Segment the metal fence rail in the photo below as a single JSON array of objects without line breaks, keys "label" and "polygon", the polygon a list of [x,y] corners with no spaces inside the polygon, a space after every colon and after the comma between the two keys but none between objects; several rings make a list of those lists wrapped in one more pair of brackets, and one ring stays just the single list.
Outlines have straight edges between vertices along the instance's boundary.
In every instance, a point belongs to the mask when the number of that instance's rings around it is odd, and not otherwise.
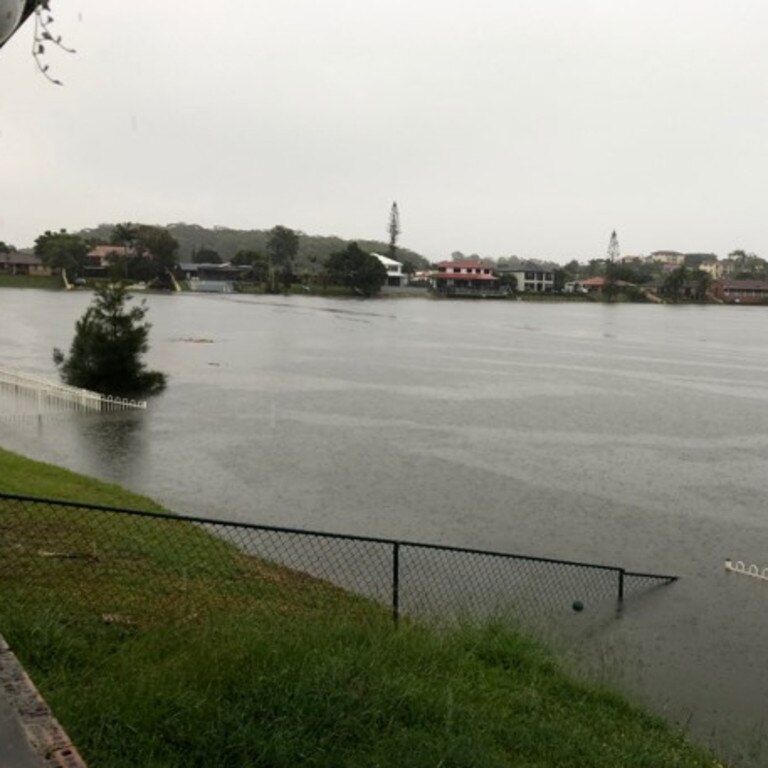
[{"label": "metal fence rail", "polygon": [[[255,599],[253,589],[265,583],[272,590],[341,589],[384,607],[396,621],[402,616],[427,617],[484,617],[506,613],[523,618],[578,609],[578,603],[617,605],[632,593],[676,581],[676,576],[631,572],[615,566],[378,538],[239,523],[6,494],[0,494],[0,614],[7,595],[30,595],[55,581],[57,588],[71,589],[78,599],[112,615],[136,612],[151,589],[153,602],[162,597],[171,606],[180,604],[191,591],[189,586],[216,581],[215,601],[186,608],[197,611],[216,604],[232,607]],[[98,589],[119,571],[121,590],[105,597]],[[163,595],[158,595],[158,584],[163,584]]]},{"label": "metal fence rail", "polygon": [[13,395],[17,402],[16,413],[11,415],[26,413],[40,414],[65,411],[81,411],[94,412],[136,409],[146,409],[147,405],[146,401],[139,401],[123,398],[107,396],[87,390],[74,387],[58,382],[51,381],[35,375],[0,368],[0,390]]}]

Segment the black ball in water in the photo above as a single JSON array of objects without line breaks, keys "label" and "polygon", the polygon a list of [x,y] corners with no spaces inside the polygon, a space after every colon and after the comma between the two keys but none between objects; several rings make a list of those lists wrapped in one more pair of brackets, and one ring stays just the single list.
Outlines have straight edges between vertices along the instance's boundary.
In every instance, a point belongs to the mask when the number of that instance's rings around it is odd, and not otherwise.
[{"label": "black ball in water", "polygon": [[584,607],[584,605],[580,600],[576,600],[572,603],[572,607],[575,612],[579,612],[583,611]]}]

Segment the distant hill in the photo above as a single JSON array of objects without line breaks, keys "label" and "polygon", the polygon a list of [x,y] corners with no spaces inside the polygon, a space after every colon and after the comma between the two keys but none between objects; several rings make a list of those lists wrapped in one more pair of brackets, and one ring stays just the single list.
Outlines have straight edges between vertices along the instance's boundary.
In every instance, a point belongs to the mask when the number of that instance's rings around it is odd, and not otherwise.
[{"label": "distant hill", "polygon": [[[211,249],[217,252],[224,261],[231,260],[239,250],[250,250],[265,253],[270,230],[239,230],[222,227],[206,228],[195,224],[175,223],[167,225],[167,229],[179,243],[179,261],[190,261],[193,254],[203,248]],[[356,242],[362,249],[387,255],[388,244],[381,241],[359,239],[355,240],[347,240],[334,236],[308,235],[298,231],[300,238],[299,252],[296,266],[299,271],[309,268],[313,261],[318,264],[323,263],[331,253],[344,249],[351,242]],[[76,233],[83,237],[101,242],[109,242],[114,225],[105,223]],[[419,254],[408,249],[398,247],[398,260],[408,259],[417,269],[427,268],[429,261]]]}]

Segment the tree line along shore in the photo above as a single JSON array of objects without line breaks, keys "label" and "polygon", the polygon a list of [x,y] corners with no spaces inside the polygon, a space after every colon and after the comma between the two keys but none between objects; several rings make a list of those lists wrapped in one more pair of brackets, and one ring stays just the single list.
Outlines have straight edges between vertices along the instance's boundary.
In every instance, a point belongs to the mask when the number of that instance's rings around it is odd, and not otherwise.
[{"label": "tree line along shore", "polygon": [[[49,230],[37,237],[33,249],[20,250],[0,240],[0,285],[57,288],[65,283],[82,286],[104,279],[123,280],[138,286],[160,289],[185,288],[227,290],[250,292],[296,292],[335,295],[373,296],[392,287],[430,290],[432,294],[468,297],[540,299],[557,297],[572,300],[616,302],[651,302],[768,303],[768,263],[755,254],[736,249],[723,260],[712,254],[657,251],[647,256],[621,256],[614,232],[606,256],[562,265],[547,261],[533,262],[510,256],[490,260],[455,252],[447,260],[435,263],[398,244],[399,225],[396,219],[389,242],[367,240],[349,241],[340,238],[309,235],[279,225],[269,230],[208,229],[187,223],[164,226],[127,223],[104,225],[76,233]],[[488,276],[467,275],[488,271]]]}]

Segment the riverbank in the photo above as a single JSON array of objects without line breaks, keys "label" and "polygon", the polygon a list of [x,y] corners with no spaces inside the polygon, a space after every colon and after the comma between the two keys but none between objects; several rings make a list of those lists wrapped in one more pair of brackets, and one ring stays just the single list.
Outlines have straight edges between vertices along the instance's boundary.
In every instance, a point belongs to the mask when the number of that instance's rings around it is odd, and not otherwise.
[{"label": "riverbank", "polygon": [[[37,558],[44,588],[29,589],[0,567],[0,627],[92,768],[144,765],[279,766],[397,765],[510,766],[716,766],[720,764],[665,725],[607,690],[570,678],[547,649],[505,626],[494,624],[445,629],[406,624],[394,632],[387,614],[376,606],[323,583],[280,569],[278,576],[296,589],[269,590],[270,573],[262,562],[243,587],[247,600],[236,616],[217,609],[216,598],[224,586],[215,574],[187,579],[182,603],[198,606],[194,615],[147,601],[129,617],[108,621],[81,603],[50,559]],[[0,490],[130,507],[157,508],[149,500],[118,488],[0,450]],[[234,572],[253,571],[255,561],[192,527],[180,526],[173,552],[185,545],[199,563],[211,554],[228,558]],[[0,501],[4,546],[22,547],[34,561],[54,522],[18,526]],[[147,594],[166,594],[170,567],[169,550],[146,546]],[[119,568],[105,568],[108,578],[87,583],[90,601],[126,590]],[[90,534],[96,551],[101,531],[95,516]]]},{"label": "riverbank", "polygon": [[[520,301],[542,303],[592,303],[615,304],[631,303],[648,304],[655,303],[683,305],[715,305],[724,303],[710,298],[704,301],[696,300],[665,300],[653,294],[643,293],[631,296],[621,293],[608,299],[597,293],[580,294],[523,292],[496,296],[442,296],[423,288],[390,288],[384,287],[378,296],[365,298],[384,299],[389,300],[394,299],[417,298],[445,300],[468,299],[474,301],[492,298],[503,301]],[[364,298],[351,292],[348,288],[341,286],[313,284],[293,284],[289,290],[279,294],[270,294],[259,284],[244,283],[236,286],[235,294],[258,296],[283,295],[360,299]],[[66,290],[60,277],[49,277],[0,275],[0,288],[24,288],[57,291]],[[90,279],[86,284],[77,290],[93,291],[94,281]],[[201,293],[189,289],[188,285],[181,281],[182,292]],[[161,293],[169,293],[162,290],[141,290],[142,294]]]}]

